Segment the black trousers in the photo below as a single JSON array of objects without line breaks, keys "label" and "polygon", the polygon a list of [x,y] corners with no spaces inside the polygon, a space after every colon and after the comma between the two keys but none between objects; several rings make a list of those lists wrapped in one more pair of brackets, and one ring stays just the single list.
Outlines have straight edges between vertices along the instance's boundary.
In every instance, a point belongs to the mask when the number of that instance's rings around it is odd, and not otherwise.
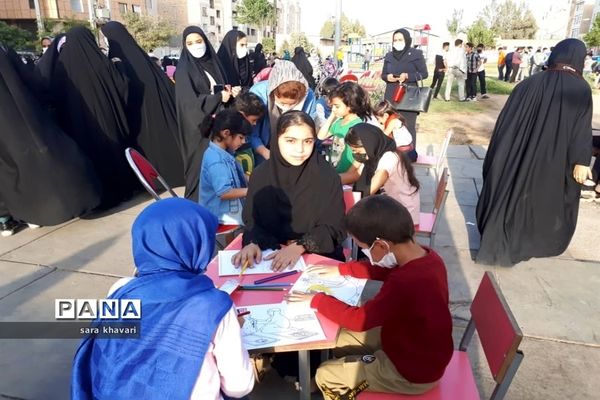
[{"label": "black trousers", "polygon": [[435,86],[435,91],[433,95],[434,98],[437,98],[438,95],[445,76],[445,72],[437,71],[435,73],[434,71],[433,79],[432,83],[430,87],[432,90]]},{"label": "black trousers", "polygon": [[512,64],[506,64],[506,71],[504,77],[504,81],[507,82],[509,81],[511,75],[512,69]]},{"label": "black trousers", "polygon": [[469,98],[474,98],[476,97],[477,89],[476,82],[477,84],[477,73],[475,72],[473,73],[469,72],[467,73],[466,88],[466,97]]},{"label": "black trousers", "polygon": [[486,86],[486,77],[485,70],[477,73],[478,78],[480,87],[480,91],[481,95],[483,95],[487,93]]},{"label": "black trousers", "polygon": [[505,65],[499,65],[498,68],[498,79],[500,80],[504,80],[504,71]]}]

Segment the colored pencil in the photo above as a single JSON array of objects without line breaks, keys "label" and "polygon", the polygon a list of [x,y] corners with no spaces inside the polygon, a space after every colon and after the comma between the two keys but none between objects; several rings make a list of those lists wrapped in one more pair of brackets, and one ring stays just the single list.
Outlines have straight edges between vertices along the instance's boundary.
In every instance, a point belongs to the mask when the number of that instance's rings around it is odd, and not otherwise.
[{"label": "colored pencil", "polygon": [[253,291],[251,290],[258,291],[283,291],[287,289],[283,287],[272,287],[252,286],[240,286],[239,289],[242,290],[248,290]]},{"label": "colored pencil", "polygon": [[251,285],[244,285],[247,287],[256,287],[260,288],[271,287],[289,287],[293,286],[293,283],[277,283],[275,284],[269,284]]},{"label": "colored pencil", "polygon": [[285,277],[293,275],[298,273],[297,269],[292,271],[290,271],[270,276],[254,281],[254,284],[261,284]]},{"label": "colored pencil", "polygon": [[249,261],[247,260],[243,265],[240,272],[239,278],[242,278],[243,274],[249,265]]},{"label": "colored pencil", "polygon": [[240,311],[237,315],[237,317],[240,317],[248,315],[252,312],[247,310],[245,311]]}]

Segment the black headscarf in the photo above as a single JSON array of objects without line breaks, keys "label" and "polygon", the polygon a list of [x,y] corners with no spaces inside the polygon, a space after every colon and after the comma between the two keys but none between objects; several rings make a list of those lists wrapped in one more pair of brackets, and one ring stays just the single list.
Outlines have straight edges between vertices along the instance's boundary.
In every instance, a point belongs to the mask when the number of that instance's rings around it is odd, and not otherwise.
[{"label": "black headscarf", "polygon": [[62,38],[65,37],[65,34],[59,34],[54,39],[46,51],[35,66],[34,71],[35,84],[38,85],[46,92],[50,91],[51,85],[51,81],[57,62],[58,62],[59,52],[58,46]]},{"label": "black headscarf", "polygon": [[[583,71],[585,60],[585,47],[582,48],[582,42],[577,39],[567,39],[558,43],[550,55],[547,62],[548,68],[553,68],[560,64],[570,65],[581,75]],[[583,58],[581,55],[583,49],[584,53]]]},{"label": "black headscarf", "polygon": [[383,131],[378,127],[368,123],[359,123],[351,128],[353,132],[357,133],[367,154],[368,158],[364,164],[364,168],[359,179],[355,184],[355,190],[361,192],[364,197],[370,195],[371,180],[377,168],[378,163],[385,152],[396,152],[396,145],[394,141],[385,135]]},{"label": "black headscarf", "polygon": [[166,73],[167,68],[165,67],[169,66],[172,66],[173,64],[173,60],[167,56],[164,56],[162,59],[161,64],[162,68]]},{"label": "black headscarf", "polygon": [[40,225],[54,225],[62,223],[86,213],[98,205],[100,201],[100,185],[91,163],[81,152],[75,142],[56,126],[23,83],[4,50],[0,49],[0,125],[2,129],[0,136],[0,197],[12,216],[17,219]]},{"label": "black headscarf", "polygon": [[217,53],[220,62],[225,72],[226,83],[235,86],[250,87],[252,84],[252,71],[250,67],[250,59],[248,55],[241,59],[237,58],[236,48],[239,35],[241,32],[236,29],[232,29],[226,34]]},{"label": "black headscarf", "polygon": [[311,89],[315,89],[316,85],[315,80],[313,76],[313,69],[302,47],[296,47],[294,51],[294,55],[291,60],[301,72],[307,81]]},{"label": "black headscarf", "polygon": [[[200,131],[200,125],[206,115],[212,115],[217,112],[222,103],[221,93],[211,94],[213,89],[207,76],[206,71],[214,78],[217,84],[225,84],[223,72],[214,49],[205,34],[199,27],[190,26],[184,29],[181,54],[176,71],[176,102],[179,136],[183,153],[183,160],[186,186],[185,197],[194,201],[198,201],[199,193],[199,180],[203,154],[209,144],[209,140],[203,137]],[[192,33],[199,33],[206,45],[206,54],[197,60],[186,48],[186,37]]]},{"label": "black headscarf", "polygon": [[[549,70],[525,80],[515,87],[498,118],[483,166],[484,183],[477,207],[478,228],[482,236],[477,261],[488,264],[510,265],[534,257],[546,257],[559,255],[567,248],[576,227],[580,192],[580,186],[573,178],[573,165],[588,165],[591,157],[591,140],[592,97],[589,84],[577,74],[564,70]],[[552,53],[551,60],[578,67],[583,65],[586,52],[585,46],[580,40],[568,39],[559,43]]]},{"label": "black headscarf", "polygon": [[252,54],[254,75],[256,75],[263,69],[267,67],[267,64],[265,56],[262,51],[264,46],[260,43],[258,43],[255,48],[254,52]]},{"label": "black headscarf", "polygon": [[[245,228],[243,244],[255,243],[263,249],[276,248],[290,240],[302,239],[308,252],[339,257],[340,246],[345,236],[342,226],[342,221],[344,214],[344,205],[341,181],[335,170],[316,150],[316,146],[309,158],[301,166],[292,166],[283,159],[278,146],[278,137],[273,137],[270,142],[271,158],[258,166],[254,171],[251,177],[243,213]],[[307,115],[301,111],[289,111],[283,115],[279,121],[301,114]]]},{"label": "black headscarf", "polygon": [[127,97],[128,83],[115,66],[100,50],[91,31],[79,25],[66,33],[66,42],[60,52],[51,83],[55,103],[61,126],[65,132],[71,136],[83,151],[91,160],[103,186],[102,207],[110,207],[127,198],[141,187],[126,161],[123,150],[131,145],[127,114]]},{"label": "black headscarf", "polygon": [[183,186],[184,180],[182,154],[178,145],[180,141],[178,137],[174,84],[138,44],[121,23],[111,20],[100,29],[109,41],[109,58],[117,57],[122,60],[122,64],[129,80],[128,113],[129,127],[133,145],[142,152],[171,186]]},{"label": "black headscarf", "polygon": [[411,49],[412,45],[412,39],[409,32],[406,29],[402,28],[395,31],[394,32],[392,38],[398,33],[400,33],[404,36],[405,45],[404,49],[401,51],[395,50],[392,46],[392,53],[394,57],[398,60],[402,58],[402,57],[407,51]]}]

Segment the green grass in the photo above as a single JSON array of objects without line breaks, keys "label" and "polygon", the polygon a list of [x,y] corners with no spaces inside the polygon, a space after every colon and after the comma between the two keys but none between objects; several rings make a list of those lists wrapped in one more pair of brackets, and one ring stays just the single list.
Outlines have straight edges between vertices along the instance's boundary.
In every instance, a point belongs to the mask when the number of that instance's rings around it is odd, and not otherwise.
[{"label": "green grass", "polygon": [[479,101],[475,102],[460,102],[454,99],[448,102],[441,100],[432,100],[428,112],[443,113],[476,113],[484,111],[487,109],[486,105],[482,102]]}]

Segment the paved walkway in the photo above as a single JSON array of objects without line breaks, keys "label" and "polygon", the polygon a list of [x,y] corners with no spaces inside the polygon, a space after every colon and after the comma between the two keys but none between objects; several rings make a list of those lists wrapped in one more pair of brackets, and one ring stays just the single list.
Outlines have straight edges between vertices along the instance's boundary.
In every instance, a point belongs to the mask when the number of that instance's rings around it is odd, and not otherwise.
[{"label": "paved walkway", "polygon": [[[474,264],[471,257],[472,251],[478,248],[478,235],[475,224],[475,208],[481,183],[481,167],[485,149],[478,146],[451,146],[448,153],[448,164],[451,176],[449,197],[443,213],[435,248],[443,256],[448,268],[452,312],[454,316],[456,344],[469,316],[469,305],[485,269],[493,271],[526,337],[521,347],[526,355],[506,399],[597,399],[600,389],[600,323],[600,298],[597,294],[600,283],[600,232],[598,228],[600,205],[596,203],[582,203],[577,231],[569,249],[560,257],[530,261],[511,268],[487,268]],[[129,231],[135,216],[151,201],[145,196],[141,196],[105,216],[89,219],[76,220],[59,226],[23,231],[10,238],[0,238],[0,321],[53,321],[55,298],[103,298],[109,287],[118,277],[129,276],[133,270]],[[0,340],[0,398],[35,400],[68,399],[71,361],[78,342],[74,340]],[[297,399],[293,387],[272,374],[251,395],[252,399]],[[482,352],[475,339],[470,350],[477,372],[477,381],[483,398],[488,397],[494,386]],[[423,183],[422,208],[426,211],[432,207],[434,182],[432,177],[421,171],[419,177]],[[438,151],[433,146],[420,151]]]}]

